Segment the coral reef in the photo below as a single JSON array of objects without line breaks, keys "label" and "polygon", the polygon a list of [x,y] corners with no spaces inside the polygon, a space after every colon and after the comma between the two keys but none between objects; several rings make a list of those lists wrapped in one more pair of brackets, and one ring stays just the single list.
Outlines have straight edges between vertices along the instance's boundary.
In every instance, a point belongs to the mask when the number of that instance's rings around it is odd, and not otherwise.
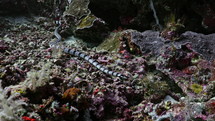
[{"label": "coral reef", "polygon": [[[5,0],[0,2],[0,15],[8,13],[9,16],[0,16],[0,81],[1,85],[0,90],[0,121],[7,121],[95,121],[109,120],[114,121],[185,121],[192,120],[211,121],[215,120],[215,56],[214,43],[215,39],[214,28],[214,4],[212,0],[206,1],[200,0],[196,1],[192,0],[172,1],[162,0],[158,1],[152,0],[70,0],[63,1],[43,0],[35,0],[29,1],[21,0],[18,2]],[[62,41],[57,44],[80,51],[107,68],[108,70],[121,73],[130,78],[124,79],[107,75],[100,71],[91,64],[78,57],[64,53],[58,48],[50,48],[48,43],[55,40],[53,33],[56,20],[60,20],[62,25],[58,32],[62,37]],[[46,15],[46,17],[13,16],[10,13],[17,9],[17,13],[22,13],[23,9],[31,11],[35,14]],[[10,4],[17,7],[2,11],[2,5],[8,6]],[[78,42],[82,39],[84,44]],[[91,47],[95,48],[87,48],[92,43]]]}]

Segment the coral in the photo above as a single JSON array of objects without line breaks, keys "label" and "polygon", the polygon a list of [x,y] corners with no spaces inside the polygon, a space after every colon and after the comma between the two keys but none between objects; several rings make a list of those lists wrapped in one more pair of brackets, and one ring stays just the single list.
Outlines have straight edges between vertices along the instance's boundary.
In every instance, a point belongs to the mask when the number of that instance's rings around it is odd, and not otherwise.
[{"label": "coral", "polygon": [[153,72],[146,73],[144,78],[139,82],[143,87],[142,87],[144,91],[144,97],[146,100],[150,100],[152,102],[158,102],[163,97],[170,91],[170,87],[166,81],[168,81],[162,78],[160,78],[162,74],[159,72],[155,71]]},{"label": "coral", "polygon": [[24,80],[24,78],[25,72],[20,69],[17,67],[12,66],[8,65],[9,66],[5,66],[0,69],[0,79],[5,80],[2,82],[2,86],[5,87],[7,86],[16,84]]},{"label": "coral", "polygon": [[176,18],[174,17],[176,16],[172,14],[169,16],[171,17],[166,20],[168,21],[165,29],[163,31],[162,29],[161,36],[168,40],[173,40],[171,41],[178,40],[179,38],[181,33],[182,35],[183,31],[184,33],[185,27],[183,24],[183,23],[180,22],[180,20],[175,20]]},{"label": "coral", "polygon": [[[107,116],[103,115],[106,113],[114,114],[114,115],[118,114],[119,115],[123,115],[123,111],[125,110],[125,107],[129,105],[128,102],[128,98],[130,94],[130,96],[134,93],[129,94],[129,92],[125,92],[125,86],[121,85],[116,86],[116,87],[113,85],[108,88],[102,89],[103,88],[99,88],[95,90],[91,100],[92,102],[90,107],[90,111],[92,111],[94,116],[97,118],[95,119],[101,119]],[[127,94],[128,96],[128,97],[126,96]]]},{"label": "coral", "polygon": [[178,102],[175,102],[173,101],[174,99],[173,100],[169,98],[169,99],[164,100],[157,104],[152,103],[149,101],[150,102],[143,101],[139,104],[133,107],[132,108],[133,113],[132,117],[133,117],[135,121],[142,120],[151,121],[155,120],[158,121],[166,119],[167,120],[171,120],[172,118],[172,114],[167,111],[170,109],[166,109],[164,108],[166,103],[167,102],[168,102],[172,105],[173,105]]},{"label": "coral", "polygon": [[[197,54],[185,46],[180,47],[184,50],[176,49],[175,49],[171,47],[166,48],[168,49],[164,49],[163,56],[158,57],[156,66],[157,68],[158,69],[164,73],[165,73],[173,80],[174,80],[177,85],[182,89],[184,93],[193,97],[201,97],[201,99],[203,99],[207,100],[207,99],[210,94],[206,96],[206,95],[209,90],[204,88],[210,87],[208,86],[210,85],[208,81],[210,79],[211,71],[211,67],[209,62],[204,60],[200,60],[196,63],[192,63],[192,58],[199,58]],[[196,70],[191,73],[187,69],[191,68],[189,69],[194,68],[192,69]],[[179,53],[176,51],[180,51]]]},{"label": "coral", "polygon": [[36,121],[36,119],[25,116],[24,116],[21,118],[25,121]]},{"label": "coral", "polygon": [[67,89],[63,94],[63,97],[61,98],[72,100],[76,98],[77,96],[81,91],[80,89],[76,88],[69,88],[71,89]]},{"label": "coral", "polygon": [[203,87],[201,85],[197,84],[192,84],[191,87],[190,87],[193,92],[198,94],[202,92],[203,91]]},{"label": "coral", "polygon": [[141,53],[140,49],[135,43],[131,41],[131,34],[132,30],[124,30],[126,31],[122,31],[121,38],[120,36],[121,46],[119,47],[120,49],[120,51],[124,51],[125,50],[132,54],[137,55],[141,55]]},{"label": "coral", "polygon": [[25,80],[26,81],[21,84],[24,85],[28,88],[33,91],[35,91],[36,88],[39,87],[46,85],[50,80],[50,73],[51,73],[50,71],[51,63],[45,63],[47,64],[40,63],[42,64],[38,64],[42,66],[41,70],[37,71],[33,70],[27,73],[27,79]]},{"label": "coral", "polygon": [[[131,107],[133,120],[154,120],[158,121],[165,120],[172,120],[176,121],[187,120],[195,120],[199,119],[204,120],[208,120],[213,118],[213,114],[205,112],[205,103],[195,102],[193,102],[189,99],[184,98],[182,97],[179,102],[173,99],[173,98],[168,95],[160,102],[155,104],[156,103],[146,102],[148,101],[143,101],[139,104],[133,107]],[[207,102],[206,106],[208,110],[207,110],[208,112],[213,104],[213,101],[211,100]]]},{"label": "coral", "polygon": [[[208,51],[212,52],[213,50],[208,43],[213,44],[209,38],[214,38],[214,34],[208,35],[204,35],[190,32],[182,33],[183,38],[175,42],[165,43],[163,39],[159,37],[159,33],[150,31],[146,31],[142,33],[137,32],[133,31],[129,31],[131,34],[131,41],[140,47],[142,54],[146,57],[147,63],[155,64],[157,70],[159,70],[164,73],[168,75],[170,79],[174,80],[178,87],[182,89],[184,93],[189,95],[193,94],[198,97],[202,97],[206,100],[212,96],[212,95],[208,93],[210,85],[208,81],[211,77],[212,70],[211,65],[209,61],[214,59],[213,55],[206,53],[202,46],[208,45],[207,46]],[[196,88],[195,84],[201,85],[200,88]],[[196,43],[195,44],[195,40],[201,40]],[[201,93],[201,96],[196,93]],[[207,96],[204,94],[209,94]],[[193,86],[190,85],[194,84]]]},{"label": "coral", "polygon": [[[117,0],[113,1],[103,0],[85,0],[51,1],[37,0],[41,5],[48,6],[44,11],[53,7],[57,9],[60,14],[62,9],[68,1],[69,5],[61,19],[62,27],[59,31],[65,41],[58,43],[81,51],[105,66],[110,70],[123,73],[130,78],[123,80],[118,77],[114,78],[99,71],[90,64],[81,60],[77,57],[70,56],[64,53],[59,53],[57,49],[52,52],[47,43],[53,40],[54,23],[51,19],[44,17],[38,17],[34,20],[29,18],[22,23],[16,19],[9,19],[5,21],[0,17],[1,36],[0,39],[0,79],[4,88],[0,90],[1,103],[0,104],[0,118],[8,117],[17,118],[17,120],[57,121],[84,120],[91,121],[95,120],[150,121],[174,120],[174,121],[197,120],[214,120],[215,75],[214,50],[214,34],[207,35],[188,31],[184,33],[184,30],[193,30],[189,25],[194,25],[195,31],[203,31],[210,28],[202,28],[201,23],[203,17],[203,25],[213,25],[212,17],[213,11],[210,6],[211,12],[206,10],[207,15],[196,15],[190,7],[197,7],[198,1],[193,0],[189,1],[184,0],[171,2],[166,0],[153,1],[154,6],[150,8],[150,0]],[[156,22],[153,17],[153,11],[160,18],[159,23],[163,26],[167,25],[162,32],[156,31]],[[97,49],[88,47],[93,47],[105,40]],[[84,39],[84,44],[75,45],[80,42],[80,38]],[[19,112],[16,105],[25,112]],[[73,34],[68,40],[65,36]],[[28,105],[21,107],[26,101]],[[30,3],[35,0],[25,1]],[[155,29],[153,30],[143,31],[147,29]],[[48,16],[53,16],[54,12]],[[96,43],[91,45],[91,41]],[[103,38],[109,36],[109,38]]]},{"label": "coral", "polygon": [[[22,100],[16,98],[20,96],[19,95],[18,93],[15,93],[11,95],[8,98],[7,95],[7,89],[3,89],[0,85],[0,103],[1,101],[0,106],[0,120],[3,121],[20,121],[22,120],[18,117],[24,112],[25,112],[25,111],[22,106],[25,105],[27,106],[27,103]],[[2,82],[1,80],[0,84]]]},{"label": "coral", "polygon": [[[33,70],[28,72],[27,75],[27,79],[26,77],[25,81],[21,82],[17,85],[13,86],[13,85],[7,87],[10,91],[11,94],[15,94],[18,93],[24,95],[29,95],[30,100],[34,102],[41,101],[41,98],[45,97],[48,94],[52,92],[53,92],[53,87],[48,84],[48,83],[51,79],[50,78],[50,73],[51,73],[50,69],[51,63],[46,63],[44,66],[43,63],[41,63],[37,65],[40,66],[42,66],[41,70],[37,71]],[[45,89],[46,91],[46,93],[42,93]],[[32,96],[32,94],[36,95],[37,96]],[[41,90],[42,89],[44,90]],[[41,93],[43,94],[40,94]]]}]

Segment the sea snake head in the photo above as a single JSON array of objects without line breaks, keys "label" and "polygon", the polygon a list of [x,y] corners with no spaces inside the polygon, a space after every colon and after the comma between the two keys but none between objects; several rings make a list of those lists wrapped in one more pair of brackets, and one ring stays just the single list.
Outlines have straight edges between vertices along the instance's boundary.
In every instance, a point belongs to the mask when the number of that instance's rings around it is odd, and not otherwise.
[{"label": "sea snake head", "polygon": [[57,26],[61,26],[61,22],[62,21],[59,20],[55,21],[55,22]]}]

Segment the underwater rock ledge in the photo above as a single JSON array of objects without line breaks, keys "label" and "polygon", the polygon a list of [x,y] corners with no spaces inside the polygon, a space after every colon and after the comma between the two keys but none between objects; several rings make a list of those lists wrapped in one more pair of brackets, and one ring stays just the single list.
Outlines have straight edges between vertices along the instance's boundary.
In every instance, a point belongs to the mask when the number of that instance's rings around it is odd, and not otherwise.
[{"label": "underwater rock ledge", "polygon": [[156,31],[154,31],[148,30],[141,33],[133,30],[129,30],[127,31],[131,33],[131,41],[137,45],[140,48],[143,55],[148,54],[156,55],[160,53],[161,49],[166,47],[169,46],[173,46],[173,44],[176,48],[180,48],[182,45],[191,44],[192,48],[195,52],[199,53],[206,59],[210,61],[214,60],[215,58],[215,47],[214,49],[215,34],[204,35],[204,34],[188,31],[182,34],[181,35],[179,40],[175,41],[170,41],[163,39],[165,38],[160,37],[160,33]]}]

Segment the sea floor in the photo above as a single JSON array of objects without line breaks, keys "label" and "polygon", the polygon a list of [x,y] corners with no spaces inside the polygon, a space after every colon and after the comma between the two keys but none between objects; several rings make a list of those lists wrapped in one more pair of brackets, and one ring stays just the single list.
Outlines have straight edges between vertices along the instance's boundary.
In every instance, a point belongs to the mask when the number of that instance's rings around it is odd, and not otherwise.
[{"label": "sea floor", "polygon": [[[74,48],[86,54],[87,54],[110,70],[123,74],[129,77],[128,79],[122,79],[103,73],[91,64],[80,58],[62,52],[62,50],[49,47],[49,42],[57,40],[54,35],[55,25],[54,21],[49,18],[41,17],[37,17],[16,16],[14,17],[0,17],[0,80],[1,84],[0,95],[0,119],[7,121],[15,121],[19,120],[30,121],[74,121],[72,120],[84,121],[103,120],[138,121],[142,120],[147,121],[157,120],[155,121],[172,120],[176,121],[195,120],[206,120],[210,121],[215,120],[215,84],[214,82],[215,66],[214,62],[205,60],[196,52],[194,53],[188,46],[178,49],[171,47],[161,52],[159,57],[149,59],[149,56],[135,55],[124,50],[112,52],[108,51],[99,51],[95,48],[89,48],[84,44],[80,44],[79,40],[72,35],[69,39],[63,37],[63,41],[58,44]],[[181,61],[182,67],[180,66]]]}]

